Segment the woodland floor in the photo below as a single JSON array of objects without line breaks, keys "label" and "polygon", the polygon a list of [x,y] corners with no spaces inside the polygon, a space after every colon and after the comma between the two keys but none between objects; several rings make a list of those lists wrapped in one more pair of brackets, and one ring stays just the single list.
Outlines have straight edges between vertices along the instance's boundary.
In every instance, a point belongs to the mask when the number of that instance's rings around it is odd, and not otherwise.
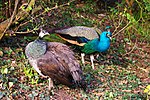
[{"label": "woodland floor", "polygon": [[[29,64],[25,56],[24,49],[27,44],[35,39],[33,34],[20,35],[9,37],[4,37],[0,42],[0,66],[1,70],[0,79],[0,100],[4,100],[8,99],[13,100],[53,100],[145,100],[147,95],[143,92],[146,86],[150,84],[150,42],[140,38],[143,37],[138,34],[132,34],[130,38],[124,33],[120,33],[113,38],[110,49],[105,53],[100,55],[95,61],[95,70],[92,69],[90,65],[89,55],[86,56],[86,66],[82,67],[85,77],[87,84],[87,88],[85,92],[81,89],[71,89],[61,84],[55,85],[55,87],[52,91],[48,91],[48,80],[41,77],[37,74]],[[80,53],[76,47],[69,44],[63,41],[65,43],[69,45],[74,51],[79,62],[81,63]],[[81,19],[73,24],[68,25],[75,25],[81,21]],[[67,26],[70,21],[65,23]],[[87,16],[83,12],[83,16]],[[62,19],[66,21],[70,19]],[[50,22],[54,24],[58,22]],[[90,17],[94,19],[92,15]],[[98,17],[97,20],[101,20]]]},{"label": "woodland floor", "polygon": [[[139,100],[144,98],[143,91],[148,84],[150,84],[150,46],[148,42],[142,42],[136,38],[133,45],[128,41],[124,41],[123,36],[116,37],[117,39],[116,41],[112,42],[111,47],[106,54],[101,54],[96,60],[95,66],[95,70],[91,69],[89,58],[87,55],[86,60],[86,65],[83,69],[87,84],[87,88],[86,92],[80,89],[70,89],[63,85],[58,85],[54,88],[52,92],[48,92],[48,81],[40,77],[35,71],[31,69],[26,59],[24,53],[24,48],[29,41],[24,38],[27,36],[18,36],[14,37],[5,38],[0,42],[1,47],[0,49],[1,54],[0,63],[2,68],[1,71],[6,68],[9,70],[0,75],[1,79],[0,80],[0,87],[1,91],[0,94],[0,98],[4,100],[7,98],[13,99],[17,99],[21,100],[25,99],[29,100],[34,98],[35,100],[42,99],[47,99],[68,100],[78,99],[84,100],[88,99],[97,100],[112,98],[119,99],[131,99],[135,100],[139,99]],[[81,58],[79,57],[80,53],[79,52],[75,54],[79,61]],[[39,81],[35,84],[31,79]],[[126,51],[129,53],[120,54],[120,52],[123,52]],[[14,82],[12,86],[8,83]],[[74,46],[70,48],[75,49]],[[25,68],[30,68],[30,70],[28,70]],[[32,72],[26,72],[30,71]]]}]

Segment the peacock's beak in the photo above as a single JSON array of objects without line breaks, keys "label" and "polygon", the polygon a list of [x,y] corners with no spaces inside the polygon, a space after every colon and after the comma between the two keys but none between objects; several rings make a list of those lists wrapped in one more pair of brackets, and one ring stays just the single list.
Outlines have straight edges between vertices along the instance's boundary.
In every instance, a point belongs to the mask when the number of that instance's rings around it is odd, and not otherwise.
[{"label": "peacock's beak", "polygon": [[112,39],[111,35],[110,37],[109,37],[111,41]]}]

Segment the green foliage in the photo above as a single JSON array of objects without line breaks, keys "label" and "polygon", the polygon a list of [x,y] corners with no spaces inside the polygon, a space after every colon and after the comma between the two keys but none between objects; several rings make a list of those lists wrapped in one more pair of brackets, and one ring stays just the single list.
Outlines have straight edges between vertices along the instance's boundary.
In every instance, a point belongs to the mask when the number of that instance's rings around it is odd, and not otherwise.
[{"label": "green foliage", "polygon": [[3,74],[7,74],[8,72],[8,68],[1,68],[1,73]]},{"label": "green foliage", "polygon": [[[37,32],[35,36],[31,36],[17,37],[10,43],[6,38],[4,42],[2,41],[0,45],[3,45],[6,41],[5,47],[0,48],[1,53],[0,60],[0,91],[0,99],[5,99],[5,97],[8,99],[16,99],[16,100],[22,96],[22,99],[28,97],[31,99],[55,99],[55,97],[59,96],[59,92],[64,91],[73,96],[75,100],[83,99],[88,100],[116,100],[114,99],[123,100],[144,100],[146,95],[149,99],[149,87],[149,83],[141,80],[148,78],[140,73],[140,75],[136,72],[141,71],[149,65],[149,60],[143,57],[144,55],[134,53],[134,51],[127,56],[123,57],[122,54],[124,54],[128,51],[125,44],[131,45],[131,38],[138,38],[133,34],[140,34],[148,40],[149,38],[149,14],[150,8],[149,4],[149,0],[139,1],[135,0],[136,11],[134,7],[132,8],[133,14],[129,13],[125,3],[118,4],[117,8],[111,8],[111,12],[107,12],[106,17],[101,18],[95,13],[97,8],[96,3],[91,0],[76,1],[66,6],[51,10],[51,8],[67,2],[68,1],[61,0],[62,2],[58,0],[52,0],[46,3],[45,4],[46,0],[37,0],[36,3],[44,8],[38,13],[34,14],[36,15],[29,14],[32,15],[23,22],[29,21],[29,23],[24,25],[17,30],[20,31],[24,31],[32,29],[36,31],[39,26],[44,25],[44,27],[54,28],[68,26],[82,25],[91,27],[96,26],[102,29],[105,24],[110,21],[113,25],[112,26],[117,29],[116,34],[120,29],[125,28],[119,35],[120,37],[114,37],[113,36],[112,45],[109,51],[94,61],[96,70],[91,69],[89,56],[85,57],[86,59],[86,66],[82,66],[87,86],[86,92],[84,92],[78,88],[76,89],[69,89],[62,85],[54,85],[53,95],[50,95],[47,89],[48,86],[47,81],[43,81],[35,70],[30,65],[26,59],[24,52],[24,48],[27,43],[37,38]],[[54,34],[49,37],[44,37],[48,41],[54,41],[66,43],[61,39]],[[135,48],[141,50],[141,52],[146,54],[148,59],[148,51],[143,51],[143,48]],[[146,66],[139,66],[144,58],[146,61]],[[42,11],[47,12],[34,19],[32,19],[42,13]],[[12,61],[16,61],[16,65],[12,67]],[[124,34],[128,35],[120,39],[120,38]],[[30,6],[27,10],[31,10]],[[80,60],[80,57],[76,56],[79,60]],[[129,23],[129,24],[126,28],[125,26]],[[137,58],[132,58],[135,56]],[[150,73],[148,77],[150,77]],[[107,13],[109,16],[108,18]],[[78,55],[77,53],[74,54]]]},{"label": "green foliage", "polygon": [[25,76],[29,79],[27,81],[32,84],[37,84],[39,80],[39,77],[37,72],[34,72],[34,71],[33,67],[24,67],[23,72],[24,70]]},{"label": "green foliage", "polygon": [[[129,24],[125,29],[127,34],[130,35],[135,34],[139,34],[141,35],[148,40],[150,40],[150,34],[149,36],[150,30],[149,31],[150,26],[149,25],[148,26],[149,22],[150,17],[147,16],[150,16],[150,4],[149,0],[145,0],[141,1],[135,0],[134,4],[132,5],[133,7],[129,9],[133,12],[130,15],[129,10],[125,5],[127,4],[125,3],[118,4],[118,8],[111,8],[111,12],[113,13],[110,13],[110,16],[113,20],[114,18],[116,19],[120,18],[119,21],[120,19],[119,24],[117,20],[117,24],[120,26],[118,27],[123,27],[127,25],[128,24]],[[114,26],[116,24],[115,20],[114,22]]]},{"label": "green foliage", "polygon": [[150,1],[148,0],[143,0],[145,7],[145,8],[149,13],[150,9]]}]

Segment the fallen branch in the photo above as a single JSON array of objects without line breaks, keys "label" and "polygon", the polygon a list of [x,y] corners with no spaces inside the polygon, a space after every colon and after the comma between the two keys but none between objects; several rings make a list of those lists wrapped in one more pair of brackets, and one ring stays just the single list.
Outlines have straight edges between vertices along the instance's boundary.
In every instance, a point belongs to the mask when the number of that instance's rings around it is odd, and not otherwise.
[{"label": "fallen branch", "polygon": [[34,32],[34,30],[28,30],[30,31],[20,32],[15,32],[13,33],[20,34],[25,34]]},{"label": "fallen branch", "polygon": [[123,58],[125,55],[130,55],[128,54],[132,53],[135,48],[137,43],[137,38],[133,47],[130,51],[123,55],[122,54]]}]

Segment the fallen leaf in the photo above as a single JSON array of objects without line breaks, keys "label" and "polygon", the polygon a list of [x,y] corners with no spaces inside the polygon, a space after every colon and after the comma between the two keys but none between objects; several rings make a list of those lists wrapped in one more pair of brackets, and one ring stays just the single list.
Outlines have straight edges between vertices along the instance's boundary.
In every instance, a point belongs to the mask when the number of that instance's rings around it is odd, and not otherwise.
[{"label": "fallen leaf", "polygon": [[13,85],[13,82],[9,82],[8,85],[9,83],[9,87],[10,89]]},{"label": "fallen leaf", "polygon": [[0,50],[0,55],[2,58],[3,54],[3,51]]},{"label": "fallen leaf", "polygon": [[12,61],[11,64],[12,67],[17,67],[16,61]]},{"label": "fallen leaf", "polygon": [[122,92],[131,92],[131,90],[122,90]]},{"label": "fallen leaf", "polygon": [[149,85],[145,88],[144,93],[148,93],[146,94],[150,95],[150,85]]}]

